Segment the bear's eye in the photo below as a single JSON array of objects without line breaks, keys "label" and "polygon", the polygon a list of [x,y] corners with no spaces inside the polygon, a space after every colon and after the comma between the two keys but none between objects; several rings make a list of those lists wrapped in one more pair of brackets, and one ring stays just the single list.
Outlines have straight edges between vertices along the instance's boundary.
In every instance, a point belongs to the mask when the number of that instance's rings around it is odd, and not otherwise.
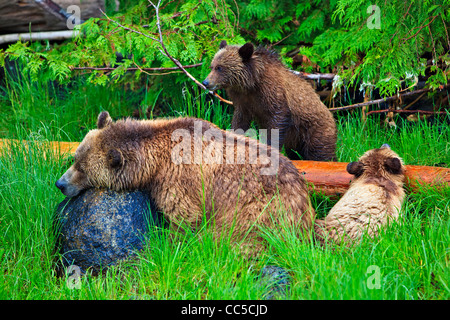
[{"label": "bear's eye", "polygon": [[220,72],[222,71],[222,67],[220,66],[216,66],[215,70],[216,69],[219,73]]},{"label": "bear's eye", "polygon": [[81,173],[84,173],[84,166],[82,162],[81,161],[77,161],[76,163],[75,161],[75,169]]}]

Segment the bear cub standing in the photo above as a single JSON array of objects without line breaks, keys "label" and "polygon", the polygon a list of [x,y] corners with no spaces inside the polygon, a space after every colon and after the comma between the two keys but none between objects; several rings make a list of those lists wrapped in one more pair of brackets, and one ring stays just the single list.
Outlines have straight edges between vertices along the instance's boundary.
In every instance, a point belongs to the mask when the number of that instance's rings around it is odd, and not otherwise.
[{"label": "bear cub standing", "polygon": [[[106,111],[99,115],[96,129],[90,131],[80,144],[76,151],[73,164],[55,184],[67,196],[74,197],[85,189],[93,187],[105,187],[116,191],[127,190],[141,190],[149,193],[156,206],[173,226],[186,225],[193,230],[198,230],[203,221],[214,218],[216,231],[232,230],[233,239],[245,237],[245,241],[260,240],[256,233],[258,224],[274,229],[284,221],[300,230],[312,230],[314,217],[305,182],[289,159],[279,154],[277,150],[248,137],[225,131],[204,120],[191,118],[151,120],[135,120],[129,119],[113,122]],[[275,158],[277,162],[276,172],[272,174],[264,174],[262,170]],[[190,158],[192,149],[198,157]],[[257,157],[252,161],[251,153]]]},{"label": "bear cub standing", "polygon": [[403,187],[405,176],[405,169],[401,158],[385,144],[378,149],[369,150],[356,162],[349,163],[346,170],[355,176],[349,188],[343,196],[330,211],[324,220],[316,220],[315,231],[320,241],[332,240],[338,244],[344,242],[349,244],[354,240],[360,239],[365,234],[371,236],[377,234],[380,228],[392,221],[397,220],[405,195]]},{"label": "bear cub standing", "polygon": [[337,135],[335,122],[331,113],[321,101],[319,97],[310,84],[288,70],[282,63],[276,53],[260,47],[255,50],[251,43],[247,43],[241,47],[227,45],[226,41],[221,41],[219,50],[214,57],[211,66],[211,72],[202,83],[211,90],[225,89],[233,103],[234,111],[232,122],[232,129],[248,130],[252,121],[256,122],[260,129],[268,129],[267,142],[270,146],[274,140],[270,133],[271,129],[279,129],[279,149],[284,145],[287,155],[291,159],[299,159],[298,154],[304,159],[322,161],[335,160],[335,152]]}]

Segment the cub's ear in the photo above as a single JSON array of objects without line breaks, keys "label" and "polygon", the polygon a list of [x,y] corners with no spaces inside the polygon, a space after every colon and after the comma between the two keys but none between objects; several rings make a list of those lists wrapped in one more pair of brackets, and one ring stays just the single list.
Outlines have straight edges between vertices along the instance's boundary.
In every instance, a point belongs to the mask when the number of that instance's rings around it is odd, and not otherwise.
[{"label": "cub's ear", "polygon": [[100,113],[97,120],[97,128],[100,129],[104,128],[108,126],[112,123],[112,120],[108,112],[106,111],[104,111]]},{"label": "cub's ear", "polygon": [[116,168],[122,166],[123,162],[123,157],[120,151],[116,149],[110,149],[107,154],[107,160],[109,164],[112,168]]},{"label": "cub's ear", "polygon": [[402,165],[400,159],[395,157],[389,157],[391,158],[387,158],[384,163],[387,171],[393,174],[400,174],[402,170]]},{"label": "cub's ear", "polygon": [[227,44],[226,40],[223,40],[220,42],[219,49],[222,49],[226,47],[227,45]]},{"label": "cub's ear", "polygon": [[350,162],[347,166],[347,172],[356,176],[357,177],[363,174],[364,168],[363,163],[359,162]]},{"label": "cub's ear", "polygon": [[242,47],[239,48],[238,52],[244,62],[248,62],[252,56],[254,51],[254,47],[253,44],[249,43],[247,43],[242,46]]}]

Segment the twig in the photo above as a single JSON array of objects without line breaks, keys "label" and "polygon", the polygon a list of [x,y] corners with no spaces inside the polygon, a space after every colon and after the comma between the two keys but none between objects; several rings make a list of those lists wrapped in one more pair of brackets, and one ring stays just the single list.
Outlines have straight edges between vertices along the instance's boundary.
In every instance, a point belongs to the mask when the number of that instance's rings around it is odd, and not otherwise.
[{"label": "twig", "polygon": [[154,8],[156,13],[156,17],[157,19],[156,23],[158,30],[159,36],[159,40],[154,39],[161,44],[161,46],[166,56],[176,65],[180,69],[184,71],[187,76],[203,89],[206,90],[208,89],[196,79],[190,73],[185,70],[180,62],[175,58],[170,55],[167,49],[164,44],[163,39],[160,23],[159,11],[159,7],[161,2],[161,0],[159,0],[157,5],[155,6],[152,1],[149,0],[149,2]]},{"label": "twig", "polygon": [[439,15],[434,15],[436,16],[433,16],[432,20],[427,24],[419,27],[419,29],[416,33],[409,37],[405,39],[404,40],[401,45],[403,45],[405,42],[414,37],[425,27],[429,26]]},{"label": "twig", "polygon": [[[359,103],[347,106],[334,108],[329,108],[330,111],[334,111],[349,110],[358,108],[369,105],[390,101],[399,99],[400,97],[404,97],[425,92],[431,91],[431,89],[426,88],[428,89],[422,89],[405,93],[400,95],[393,96],[380,99],[372,100],[367,102]],[[446,88],[450,86],[450,84],[446,84],[442,89]]]},{"label": "twig", "polygon": [[[408,14],[411,7],[413,3],[411,1],[411,3],[408,8],[406,12],[403,16],[401,20],[401,21],[398,22],[397,25],[405,19]],[[398,29],[393,35],[393,36],[389,39],[391,45],[392,41],[398,32],[399,32],[400,28],[398,28]]]},{"label": "twig", "polygon": [[[157,40],[160,44],[166,56],[177,66],[181,70],[193,81],[201,88],[204,90],[209,90],[201,83],[186,70],[185,70],[180,62],[175,58],[170,55],[167,49],[164,44],[163,39],[161,28],[159,12],[159,8],[161,1],[161,0],[158,1],[157,5],[153,4],[153,2],[149,0],[149,3],[154,7],[156,14],[156,25],[158,29],[159,36],[159,40]],[[233,104],[232,102],[225,99],[220,96],[215,92],[211,91],[209,91],[209,93],[215,96],[221,101],[231,105]]]},{"label": "twig", "polygon": [[426,93],[427,92],[423,92],[423,93],[419,95],[416,99],[405,107],[404,106],[403,110],[407,110],[408,109],[412,106],[423,97]]},{"label": "twig", "polygon": [[416,110],[395,110],[385,109],[383,110],[374,110],[367,113],[366,115],[369,116],[370,114],[383,113],[391,112],[396,113],[413,113],[432,114],[447,114],[447,112],[445,111],[434,111]]},{"label": "twig", "polygon": [[[153,40],[157,42],[160,42],[155,38],[153,37],[131,28],[127,27],[123,25],[117,21],[111,18],[104,12],[100,8],[100,10],[105,17],[110,21],[114,22],[116,24],[121,28],[127,30],[131,32],[136,33],[143,36]],[[162,54],[166,55],[165,54],[165,53],[160,50]]]},{"label": "twig", "polygon": [[428,24],[428,28],[427,26],[430,36],[432,45],[434,56],[434,64],[436,65],[438,64],[436,52],[435,45],[431,30],[430,26]]},{"label": "twig", "polygon": [[281,43],[281,42],[285,40],[294,34],[294,32],[292,32],[280,40],[274,43],[269,45],[268,48],[272,48],[272,47],[277,45]]},{"label": "twig", "polygon": [[[158,1],[157,6],[149,0],[149,2],[155,10],[157,22],[156,23],[158,29],[159,39],[143,33],[134,29],[127,27],[116,21],[108,16],[102,11],[103,14],[108,20],[113,22],[119,26],[119,27],[134,33],[141,35],[159,43],[161,48],[157,48],[161,53],[172,61],[177,67],[180,70],[200,87],[201,89],[206,90],[208,89],[187,71],[181,63],[175,58],[170,55],[167,49],[164,44],[163,39],[161,28],[159,12],[159,8],[161,3],[161,0]],[[225,99],[220,96],[215,92],[208,90],[208,92],[216,97],[221,101],[231,105],[234,103]]]},{"label": "twig", "polygon": [[447,26],[446,28],[445,22],[443,18],[441,13],[438,15],[440,15],[444,28],[446,35],[448,47],[448,50],[450,50],[450,44],[449,35],[447,31]]}]

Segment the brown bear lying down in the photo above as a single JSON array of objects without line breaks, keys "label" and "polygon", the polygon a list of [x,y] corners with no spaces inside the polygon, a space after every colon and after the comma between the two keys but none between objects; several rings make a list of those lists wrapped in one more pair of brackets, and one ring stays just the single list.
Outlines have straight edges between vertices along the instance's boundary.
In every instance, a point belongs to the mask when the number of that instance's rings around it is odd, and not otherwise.
[{"label": "brown bear lying down", "polygon": [[315,231],[321,241],[333,240],[336,244],[344,242],[349,244],[366,234],[370,236],[376,235],[381,228],[391,221],[397,220],[405,195],[403,187],[405,177],[404,173],[405,169],[402,160],[388,145],[384,144],[381,148],[367,151],[358,161],[349,163],[346,170],[355,177],[347,191],[323,220],[316,220]]},{"label": "brown bear lying down", "polygon": [[245,243],[258,238],[256,234],[258,224],[274,228],[283,222],[294,226],[299,232],[311,230],[315,214],[311,206],[305,182],[289,159],[279,154],[278,150],[274,149],[251,138],[224,131],[207,121],[191,118],[152,120],[133,120],[129,119],[113,122],[107,112],[103,112],[98,116],[97,128],[89,132],[76,150],[73,164],[55,184],[68,197],[75,196],[85,189],[93,187],[103,187],[119,191],[140,189],[148,192],[158,208],[172,225],[185,225],[196,231],[205,220],[214,219],[217,232],[230,230],[237,240],[246,237]]}]

